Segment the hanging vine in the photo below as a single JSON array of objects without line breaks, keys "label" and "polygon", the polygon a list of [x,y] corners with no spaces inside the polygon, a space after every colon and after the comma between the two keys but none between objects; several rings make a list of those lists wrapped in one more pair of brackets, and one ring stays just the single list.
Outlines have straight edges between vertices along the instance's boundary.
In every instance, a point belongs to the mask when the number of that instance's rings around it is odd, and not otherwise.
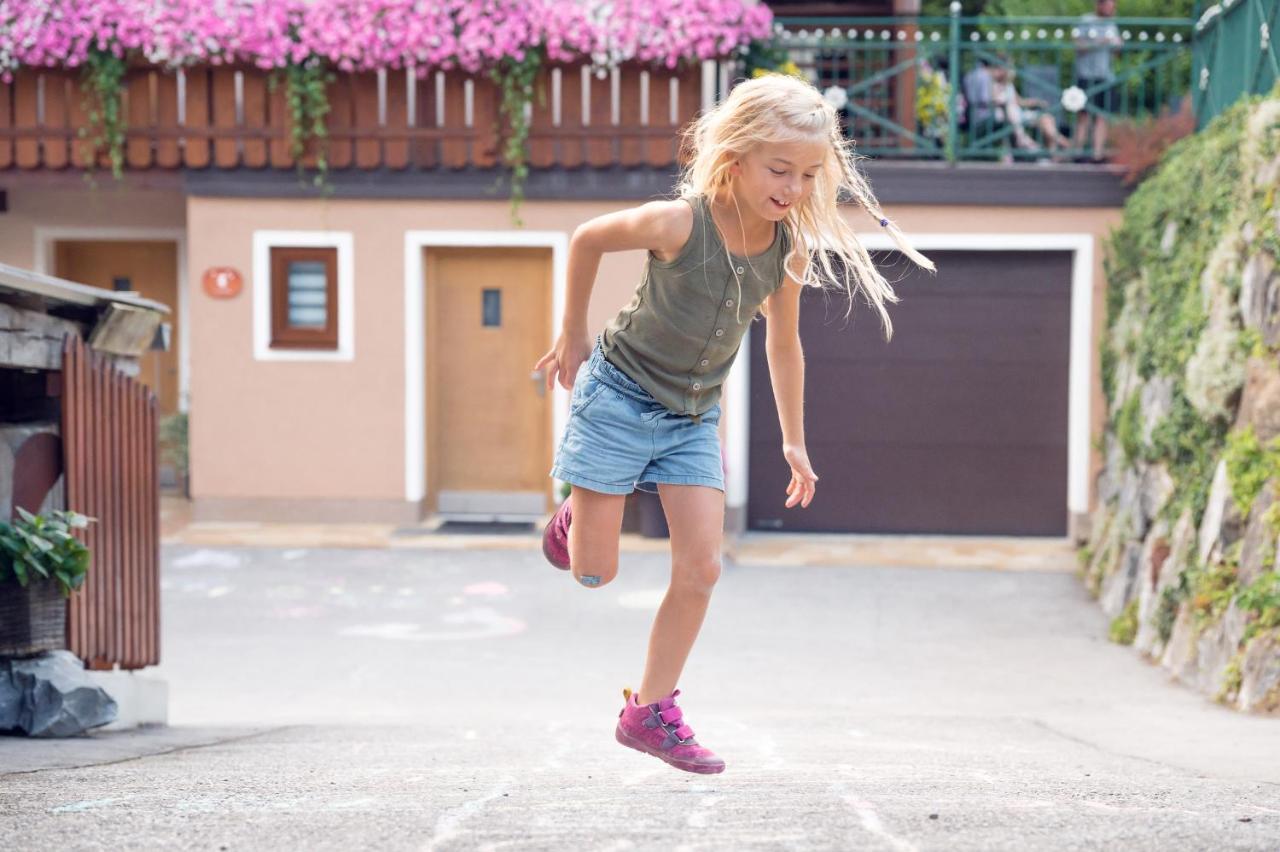
[{"label": "hanging vine", "polygon": [[117,180],[123,177],[125,128],[122,113],[122,89],[126,65],[124,59],[106,51],[94,49],[87,53],[81,72],[84,95],[82,105],[88,119],[88,126],[79,129],[78,137],[89,139],[90,149],[87,155],[87,176],[91,179],[101,152],[106,151],[113,175]]},{"label": "hanging vine", "polygon": [[[503,145],[503,159],[510,168],[510,192],[512,221],[517,226],[524,225],[517,212],[524,197],[524,184],[528,174],[527,145],[529,126],[527,107],[533,100],[535,89],[534,84],[543,63],[542,47],[525,50],[520,58],[506,57],[490,71],[490,77],[499,87],[501,96],[500,111],[506,119],[508,130]],[[545,91],[537,89],[539,107],[545,105]]]},{"label": "hanging vine", "polygon": [[290,151],[300,178],[305,178],[304,158],[309,144],[315,142],[316,162],[316,173],[312,180],[313,185],[329,193],[334,189],[328,180],[328,134],[326,118],[331,108],[326,89],[336,79],[333,73],[318,57],[311,57],[301,63],[291,63],[283,68],[283,74],[273,73],[268,79],[269,90],[275,92],[282,75],[286,86],[286,99],[290,116]]}]

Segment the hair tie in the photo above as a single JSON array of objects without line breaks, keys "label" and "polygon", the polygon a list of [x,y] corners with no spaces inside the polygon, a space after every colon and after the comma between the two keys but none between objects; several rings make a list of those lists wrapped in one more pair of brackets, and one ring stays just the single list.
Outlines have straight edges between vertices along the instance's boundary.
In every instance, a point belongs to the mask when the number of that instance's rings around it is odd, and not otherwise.
[{"label": "hair tie", "polygon": [[881,218],[880,217],[879,222],[882,227],[887,227],[889,221],[885,218]]}]

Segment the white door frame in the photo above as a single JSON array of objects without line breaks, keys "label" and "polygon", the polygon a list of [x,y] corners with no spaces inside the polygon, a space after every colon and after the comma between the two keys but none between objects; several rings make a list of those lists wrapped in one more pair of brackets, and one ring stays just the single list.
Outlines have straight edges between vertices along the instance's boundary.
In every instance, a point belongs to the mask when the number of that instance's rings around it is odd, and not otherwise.
[{"label": "white door frame", "polygon": [[35,231],[34,270],[42,274],[54,275],[54,243],[60,240],[110,241],[172,241],[176,243],[177,324],[179,336],[179,387],[178,410],[187,413],[189,402],[190,346],[187,275],[187,250],[186,231],[182,228],[64,226],[36,226]]},{"label": "white door frame", "polygon": [[[976,234],[923,233],[910,235],[911,244],[924,253],[933,250],[1010,251],[1068,251],[1072,253],[1071,272],[1069,372],[1067,509],[1069,514],[1088,513],[1088,494],[1093,312],[1094,235],[1087,233],[998,233]],[[726,500],[728,507],[745,509],[748,496],[749,470],[749,446],[750,340],[748,331],[727,381],[730,416],[726,425],[726,453],[729,465]],[[861,237],[862,244],[870,251],[897,250],[896,244],[886,234],[879,233]]]},{"label": "white door frame", "polygon": [[[564,301],[569,235],[560,231],[481,231],[413,230],[405,232],[404,248],[405,372],[405,500],[418,504],[425,498],[426,464],[425,358],[426,348],[424,317],[426,288],[432,284],[425,279],[424,250],[436,247],[550,247],[552,254],[552,305],[549,340],[554,341],[559,333]],[[557,441],[566,424],[568,393],[557,382],[552,399],[553,417],[553,433]]]}]

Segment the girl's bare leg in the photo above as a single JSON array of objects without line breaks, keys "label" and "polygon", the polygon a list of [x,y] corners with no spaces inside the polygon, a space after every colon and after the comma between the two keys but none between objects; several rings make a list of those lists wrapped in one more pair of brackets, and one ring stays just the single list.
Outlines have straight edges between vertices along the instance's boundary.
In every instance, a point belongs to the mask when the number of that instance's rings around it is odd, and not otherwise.
[{"label": "girl's bare leg", "polygon": [[626,496],[601,493],[574,486],[572,492],[572,521],[569,526],[569,547],[571,572],[579,583],[590,588],[599,588],[616,578],[618,566],[619,536]]},{"label": "girl's bare leg", "polygon": [[715,488],[693,485],[659,484],[659,491],[670,531],[672,569],[670,585],[653,623],[644,674],[637,699],[642,704],[653,703],[673,692],[703,622],[712,591],[720,575],[724,516],[724,493]]}]

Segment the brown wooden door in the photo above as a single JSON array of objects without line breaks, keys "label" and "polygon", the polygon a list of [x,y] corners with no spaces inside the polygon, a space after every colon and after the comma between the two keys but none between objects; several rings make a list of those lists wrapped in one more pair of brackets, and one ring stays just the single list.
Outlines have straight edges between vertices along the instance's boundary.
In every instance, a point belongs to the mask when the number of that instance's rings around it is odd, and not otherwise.
[{"label": "brown wooden door", "polygon": [[551,462],[550,394],[531,375],[532,366],[549,346],[551,302],[551,255],[548,249],[496,248],[430,248],[426,254],[427,456],[428,507],[446,515],[517,519],[535,517],[547,511],[551,482],[547,475]]},{"label": "brown wooden door", "polygon": [[768,376],[763,325],[753,331],[748,524],[754,529],[846,532],[1047,535],[1066,535],[1068,394],[1071,256],[1069,252],[930,251],[940,270],[935,277],[917,270],[896,253],[881,253],[882,268],[903,301],[889,307],[896,332],[887,344],[874,312],[858,301],[850,324],[843,317],[847,302],[816,291],[807,292],[801,307],[801,335],[806,357],[806,434],[809,454],[820,479],[817,500],[805,510],[783,508],[789,472],[780,453],[781,437]]},{"label": "brown wooden door", "polygon": [[180,390],[178,336],[177,247],[173,241],[122,241],[60,240],[55,243],[55,276],[113,291],[118,279],[128,279],[128,290],[146,298],[167,305],[172,312],[165,319],[171,326],[170,346],[167,351],[149,351],[139,358],[140,373],[138,379],[156,393],[161,417],[178,411]]}]

